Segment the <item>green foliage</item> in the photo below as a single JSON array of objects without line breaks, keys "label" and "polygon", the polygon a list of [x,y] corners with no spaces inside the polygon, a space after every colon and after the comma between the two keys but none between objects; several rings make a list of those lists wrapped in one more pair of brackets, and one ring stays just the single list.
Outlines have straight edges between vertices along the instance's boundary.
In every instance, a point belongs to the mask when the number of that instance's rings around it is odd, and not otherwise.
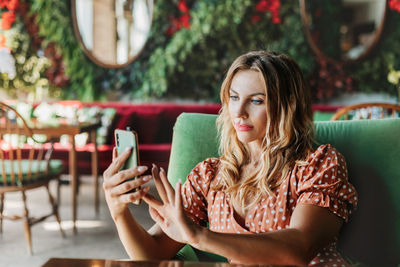
[{"label": "green foliage", "polygon": [[347,71],[353,76],[357,83],[357,90],[363,92],[385,92],[393,95],[397,95],[397,89],[395,85],[388,82],[387,76],[390,71],[390,66],[392,66],[396,69],[400,69],[400,50],[397,48],[400,47],[400,14],[394,11],[388,10],[387,18],[385,22],[385,28],[380,41],[371,56],[361,62],[358,66],[350,68]]},{"label": "green foliage", "polygon": [[[309,54],[308,46],[306,45],[301,26],[298,22],[300,18],[295,6],[291,4],[283,5],[281,9],[282,24],[271,24],[271,15],[267,12],[261,20],[256,23],[251,22],[251,17],[254,12],[254,1],[245,1],[226,0],[222,1],[199,1],[196,7],[191,11],[192,21],[190,29],[183,29],[176,33],[165,47],[157,48],[149,59],[150,65],[139,92],[148,96],[177,96],[195,99],[208,99],[217,101],[219,88],[225,72],[233,60],[241,54],[251,50],[268,49],[277,49],[290,55],[303,64],[306,72],[310,72],[313,67],[313,61]],[[288,42],[284,39],[285,33],[293,36],[296,42]]]},{"label": "green foliage", "polygon": [[16,77],[12,79],[5,74],[2,75],[0,81],[0,88],[7,91],[11,97],[17,97],[17,94],[28,94],[40,89],[46,90],[49,86],[49,84],[44,72],[50,64],[47,58],[40,56],[34,51],[32,49],[30,45],[30,38],[28,33],[24,29],[24,25],[19,16],[17,16],[12,28],[4,31],[0,29],[0,34],[4,35],[7,41],[6,45],[10,49],[15,60]]},{"label": "green foliage", "polygon": [[43,46],[45,47],[50,43],[55,43],[63,57],[63,62],[66,72],[70,79],[69,86],[62,91],[62,98],[67,99],[79,99],[85,101],[92,101],[100,94],[96,90],[96,84],[94,78],[94,71],[96,67],[87,58],[78,43],[73,30],[69,1],[45,0],[31,0],[31,12],[37,14],[36,22],[39,26],[39,35],[44,38]]},{"label": "green foliage", "polygon": [[[215,77],[216,62],[212,62],[212,60],[222,60],[216,57],[216,51],[209,53],[209,46],[206,44],[208,40],[215,41],[216,37],[220,40],[231,42],[231,40],[226,40],[226,34],[225,30],[232,28],[239,24],[246,10],[250,5],[250,1],[235,1],[228,0],[224,1],[214,2],[205,1],[199,2],[196,10],[191,13],[192,21],[190,30],[186,29],[181,30],[175,34],[165,48],[156,49],[150,58],[150,66],[144,79],[144,82],[140,90],[148,95],[161,96],[167,92],[168,88],[171,83],[176,85],[178,76],[185,70],[186,76],[192,76],[185,79],[191,80],[193,73],[184,68],[187,62],[192,62],[190,65],[202,69],[203,76],[210,77]],[[204,57],[200,61],[205,65],[201,65],[195,60],[200,57]],[[211,54],[215,54],[213,58],[204,61],[204,58],[209,58]],[[201,82],[201,76],[200,76],[197,81]],[[208,75],[203,75],[205,71]],[[194,91],[198,90],[195,86]],[[189,88],[180,88],[183,89],[191,89]],[[195,73],[199,74],[197,70]],[[202,89],[207,90],[207,88]]]},{"label": "green foliage", "polygon": [[340,44],[341,35],[340,30],[341,24],[349,25],[347,21],[349,17],[343,8],[343,3],[340,1],[320,0],[318,1],[306,1],[307,11],[311,16],[309,17],[311,22],[309,26],[311,32],[318,46],[324,54],[332,58],[340,58],[341,51]]},{"label": "green foliage", "polygon": [[[283,21],[279,24],[272,24],[270,12],[262,13],[259,21],[253,22],[252,17],[256,12],[255,6],[258,1],[254,0],[187,0],[191,17],[189,29],[183,27],[171,36],[165,33],[171,24],[171,18],[182,15],[177,7],[177,1],[155,1],[151,33],[144,49],[140,56],[130,65],[120,69],[105,69],[94,64],[86,57],[74,34],[69,1],[47,0],[29,0],[31,4],[31,12],[37,15],[36,21],[39,27],[39,33],[43,40],[43,47],[50,43],[55,43],[62,56],[66,73],[69,78],[69,83],[61,92],[60,99],[79,99],[85,101],[110,99],[115,100],[153,100],[161,98],[187,98],[193,100],[205,100],[218,101],[218,92],[226,70],[234,59],[244,52],[261,49],[277,50],[287,54],[296,60],[308,78],[318,73],[319,66],[306,40],[301,20],[298,1],[281,1],[279,15]],[[370,57],[355,65],[344,67],[345,71],[354,81],[356,91],[367,92],[385,92],[396,95],[396,86],[386,81],[390,66],[400,70],[400,14],[389,9],[382,39]],[[29,41],[24,41],[26,34],[23,28],[14,27],[21,35],[16,43],[15,49],[23,51],[28,50],[26,58],[34,57],[22,65],[31,66],[31,71],[17,65],[20,79],[30,73],[37,73],[31,77],[40,77],[37,81],[45,82],[44,70],[48,66],[43,62],[39,64],[35,60],[35,52],[29,50]],[[322,25],[322,31],[328,27],[337,27],[337,23],[332,23],[328,21]],[[325,39],[326,44],[336,44]],[[54,92],[61,88],[49,88]],[[31,86],[36,87],[36,83],[30,82]],[[0,82],[6,84],[3,77]],[[331,11],[336,8],[334,4]]]}]

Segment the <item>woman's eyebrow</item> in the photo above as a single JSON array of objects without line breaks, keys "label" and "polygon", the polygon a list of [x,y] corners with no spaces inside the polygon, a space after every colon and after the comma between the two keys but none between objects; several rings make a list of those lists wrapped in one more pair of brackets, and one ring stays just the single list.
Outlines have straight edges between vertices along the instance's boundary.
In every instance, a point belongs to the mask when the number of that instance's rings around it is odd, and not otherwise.
[{"label": "woman's eyebrow", "polygon": [[266,94],[264,93],[259,92],[259,93],[250,94],[249,96],[255,96],[259,95],[266,96]]},{"label": "woman's eyebrow", "polygon": [[[257,93],[250,94],[249,96],[255,96],[259,95],[266,96],[266,94],[261,92],[257,92]],[[235,90],[231,88],[230,91],[231,91],[236,94],[238,94]]]}]

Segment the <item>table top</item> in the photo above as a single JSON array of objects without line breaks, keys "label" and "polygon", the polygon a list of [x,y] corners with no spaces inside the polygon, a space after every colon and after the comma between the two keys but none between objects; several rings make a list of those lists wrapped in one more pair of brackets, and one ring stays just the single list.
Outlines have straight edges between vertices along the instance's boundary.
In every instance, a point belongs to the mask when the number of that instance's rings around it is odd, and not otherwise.
[{"label": "table top", "polygon": [[95,259],[88,259],[66,258],[50,258],[42,267],[103,267],[165,267],[183,267],[187,266],[194,267],[216,267],[239,266],[243,266],[241,265],[231,264],[219,262],[198,262],[176,261],[141,261],[119,260]]}]

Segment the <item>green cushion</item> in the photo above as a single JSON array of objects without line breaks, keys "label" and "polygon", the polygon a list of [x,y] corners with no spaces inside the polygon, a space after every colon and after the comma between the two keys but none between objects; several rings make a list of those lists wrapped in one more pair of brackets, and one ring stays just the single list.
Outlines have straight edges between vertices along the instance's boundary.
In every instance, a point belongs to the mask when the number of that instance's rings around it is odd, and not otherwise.
[{"label": "green cushion", "polygon": [[[11,171],[12,163],[14,166],[14,170],[16,185],[22,185],[34,182],[35,181],[43,179],[48,179],[49,175],[45,176],[46,162],[45,160],[39,161],[32,161],[30,164],[28,160],[21,160],[22,178],[22,184],[18,178],[18,161],[14,160],[15,161],[4,160],[5,173],[6,173],[8,185],[12,182],[11,177]],[[61,160],[51,160],[49,168],[49,174],[52,175],[60,174],[63,170],[64,166]],[[3,166],[0,161],[0,186],[3,186]],[[28,177],[29,163],[31,166],[31,178]],[[35,178],[37,170],[39,175]]]},{"label": "green cushion", "polygon": [[313,120],[316,121],[329,121],[335,113],[336,112],[328,112],[314,111],[313,116]]},{"label": "green cushion", "polygon": [[[400,262],[400,210],[400,169],[400,119],[382,119],[380,120],[363,120],[315,122],[316,130],[316,138],[320,144],[330,143],[335,147],[346,157],[349,173],[349,179],[355,186],[359,194],[359,207],[342,230],[339,247],[345,255],[370,265],[386,265]],[[186,176],[197,163],[209,157],[218,156],[218,143],[215,122],[217,115],[183,113],[179,116],[175,125],[168,171],[168,176],[173,186],[180,179],[184,181]]]},{"label": "green cushion", "polygon": [[215,125],[216,115],[211,116],[207,114],[187,113],[183,113],[178,117],[174,127],[173,137],[168,172],[168,178],[174,187],[180,178],[182,181],[186,180],[186,177],[195,165],[208,157],[214,157],[218,156],[218,142],[216,126]]},{"label": "green cushion", "polygon": [[193,249],[190,245],[185,245],[175,256],[173,259],[179,260],[182,261],[195,261],[193,262],[199,261],[199,260],[196,254]]}]

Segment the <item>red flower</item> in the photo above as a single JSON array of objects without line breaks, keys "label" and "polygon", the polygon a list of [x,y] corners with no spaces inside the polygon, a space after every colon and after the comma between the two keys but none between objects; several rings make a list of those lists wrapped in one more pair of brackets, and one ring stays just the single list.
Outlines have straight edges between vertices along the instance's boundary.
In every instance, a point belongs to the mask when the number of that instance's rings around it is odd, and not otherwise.
[{"label": "red flower", "polygon": [[255,15],[251,16],[251,21],[252,23],[256,23],[261,20],[261,17],[258,15]]},{"label": "red flower", "polygon": [[186,3],[186,0],[180,0],[178,3],[178,9],[183,13],[187,13],[189,10]]},{"label": "red flower", "polygon": [[0,8],[6,8],[7,6],[8,1],[6,0],[0,0]]},{"label": "red flower", "polygon": [[173,17],[171,18],[170,19],[171,24],[168,28],[165,33],[167,36],[171,36],[181,28],[181,26],[179,20]]},{"label": "red flower", "polygon": [[268,10],[269,6],[269,4],[267,0],[263,0],[259,1],[256,5],[256,10],[259,12],[266,12]]},{"label": "red flower", "polygon": [[170,25],[164,33],[168,36],[172,36],[172,35],[183,27],[187,28],[188,30],[190,27],[190,18],[191,18],[189,13],[190,11],[187,5],[186,0],[179,0],[177,7],[178,7],[179,11],[183,13],[184,14],[178,17],[179,18],[171,17],[170,20]]},{"label": "red flower", "polygon": [[0,48],[5,47],[5,44],[6,40],[5,36],[0,34]]},{"label": "red flower", "polygon": [[9,0],[7,4],[7,8],[10,10],[16,11],[18,9],[19,5],[19,0]]},{"label": "red flower", "polygon": [[9,11],[7,12],[3,12],[2,15],[2,21],[1,26],[3,30],[7,30],[11,28],[12,24],[15,22],[16,18],[15,12],[13,11]]},{"label": "red flower", "polygon": [[6,8],[13,11],[17,10],[17,9],[19,5],[19,0],[0,0],[0,8]]},{"label": "red flower", "polygon": [[169,26],[165,32],[165,35],[170,36],[171,36],[177,31],[171,26]]},{"label": "red flower", "polygon": [[396,11],[400,13],[400,1],[398,0],[390,0],[389,3],[389,8]]},{"label": "red flower", "polygon": [[280,17],[278,16],[274,16],[272,19],[272,23],[275,24],[280,24],[282,22]]},{"label": "red flower", "polygon": [[178,20],[180,24],[180,26],[182,26],[189,29],[190,27],[190,22],[189,24],[190,19],[190,15],[188,14],[187,14],[180,16],[178,19]]},{"label": "red flower", "polygon": [[280,1],[278,0],[272,0],[270,4],[270,6],[269,10],[273,11],[277,11],[278,12],[281,5]]},{"label": "red flower", "polygon": [[[280,0],[261,0],[256,4],[255,9],[258,13],[264,13],[268,11],[272,14],[272,20],[271,18],[272,23],[277,24],[281,23],[281,19],[279,16],[279,10],[281,6],[281,4]],[[258,15],[253,15],[250,20],[254,23],[258,22],[261,17]]]}]

